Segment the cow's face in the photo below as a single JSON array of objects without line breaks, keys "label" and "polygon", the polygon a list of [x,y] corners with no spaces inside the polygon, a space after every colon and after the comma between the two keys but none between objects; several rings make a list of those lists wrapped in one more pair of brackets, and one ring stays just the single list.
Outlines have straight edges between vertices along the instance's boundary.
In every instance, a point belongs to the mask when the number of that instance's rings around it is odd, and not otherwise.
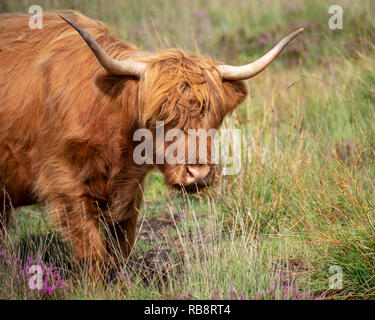
[{"label": "cow's face", "polygon": [[[252,63],[240,66],[216,65],[211,59],[200,59],[195,56],[176,49],[170,49],[155,55],[148,55],[139,51],[117,52],[115,58],[106,52],[92,37],[88,32],[66,17],[60,16],[67,22],[76,29],[87,43],[103,67],[109,74],[119,76],[130,76],[138,79],[138,101],[139,127],[152,130],[155,143],[158,124],[162,123],[164,131],[163,135],[165,143],[156,143],[153,153],[155,164],[164,174],[167,182],[172,186],[183,187],[188,191],[194,191],[211,183],[213,174],[210,143],[204,148],[199,148],[199,144],[192,150],[188,148],[189,130],[200,129],[207,134],[210,129],[217,129],[221,124],[225,116],[233,110],[246,97],[246,90],[242,80],[248,79],[256,75],[267,67],[287,45],[292,40],[302,32],[303,28],[298,29],[283,39],[265,55]],[[177,150],[184,151],[179,157],[179,161],[158,163],[156,158],[168,158],[168,148],[174,141],[168,142],[167,136],[170,129],[181,129],[184,135],[177,142],[178,146]],[[205,161],[197,161],[203,154]]]},{"label": "cow's face", "polygon": [[[216,131],[220,126],[225,116],[233,110],[246,96],[246,89],[243,81],[223,81],[213,61],[209,59],[200,59],[193,55],[174,49],[170,49],[155,56],[149,61],[144,77],[140,82],[139,95],[140,99],[139,112],[141,126],[152,131],[154,139],[154,163],[163,173],[168,184],[179,189],[183,189],[189,192],[194,192],[212,183],[215,173],[212,157],[212,143]],[[162,158],[164,163],[156,162]],[[164,139],[159,139],[162,134]]]}]

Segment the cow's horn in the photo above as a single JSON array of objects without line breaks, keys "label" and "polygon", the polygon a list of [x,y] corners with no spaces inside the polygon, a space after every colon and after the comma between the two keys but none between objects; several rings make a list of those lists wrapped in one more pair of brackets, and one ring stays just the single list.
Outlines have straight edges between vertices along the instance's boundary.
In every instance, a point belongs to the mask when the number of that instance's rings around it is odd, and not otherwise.
[{"label": "cow's horn", "polygon": [[95,55],[98,60],[105,70],[114,75],[122,75],[135,76],[140,78],[146,69],[146,65],[142,63],[136,62],[129,60],[118,60],[114,59],[107,54],[104,50],[88,32],[84,29],[76,24],[66,17],[59,15],[59,16],[74,28],[82,37],[86,42]]},{"label": "cow's horn", "polygon": [[220,73],[222,78],[228,80],[243,80],[248,79],[256,75],[266,68],[278,55],[285,48],[289,42],[299,35],[304,29],[300,28],[289,35],[283,39],[273,48],[267,53],[263,56],[257,60],[249,64],[241,66],[220,65],[217,67]]}]

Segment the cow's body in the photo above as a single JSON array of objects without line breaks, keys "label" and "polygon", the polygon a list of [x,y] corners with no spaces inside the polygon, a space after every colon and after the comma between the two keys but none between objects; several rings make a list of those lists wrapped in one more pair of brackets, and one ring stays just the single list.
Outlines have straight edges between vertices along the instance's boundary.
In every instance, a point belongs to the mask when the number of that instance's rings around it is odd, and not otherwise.
[{"label": "cow's body", "polygon": [[[87,46],[73,29],[56,15],[45,15],[43,30],[33,30],[28,27],[29,16],[4,15],[0,19],[0,184],[5,196],[0,203],[0,211],[4,214],[11,206],[15,207],[47,201],[52,216],[75,246],[79,258],[87,256],[87,250],[97,250],[104,255],[105,247],[99,235],[98,224],[100,211],[111,227],[113,222],[128,233],[121,243],[126,247],[127,240],[132,245],[137,211],[141,199],[140,186],[149,168],[134,166],[131,155],[133,127],[137,111],[135,107],[137,94],[136,80],[130,77],[121,79],[97,78],[98,74],[105,73]],[[79,17],[78,22],[89,30],[109,52],[120,53],[124,56],[138,50],[134,47],[112,37],[104,27],[84,17]],[[90,248],[84,244],[90,243]]]}]

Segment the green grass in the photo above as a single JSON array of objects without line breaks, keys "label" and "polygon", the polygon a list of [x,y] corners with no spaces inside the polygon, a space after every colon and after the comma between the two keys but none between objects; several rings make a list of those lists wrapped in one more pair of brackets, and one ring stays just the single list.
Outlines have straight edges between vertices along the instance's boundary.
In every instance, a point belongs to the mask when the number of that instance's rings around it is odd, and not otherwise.
[{"label": "green grass", "polygon": [[[331,31],[328,27],[328,5],[326,1],[192,1],[130,1],[114,0],[110,7],[103,1],[60,0],[57,8],[54,1],[40,1],[46,10],[70,8],[78,9],[90,16],[105,21],[124,39],[134,43],[143,49],[153,51],[173,46],[198,52],[228,63],[244,63],[261,55],[277,40],[301,25],[307,28],[266,71],[248,82],[250,96],[222,126],[241,128],[243,134],[242,165],[240,173],[234,177],[220,177],[213,187],[196,196],[181,195],[165,187],[161,173],[153,172],[146,179],[145,202],[140,216],[151,219],[178,212],[179,220],[167,227],[168,235],[154,241],[138,238],[124,278],[113,284],[100,287],[83,271],[66,267],[67,297],[73,299],[99,299],[210,298],[227,297],[257,299],[294,299],[320,297],[331,299],[371,299],[375,293],[374,186],[375,106],[375,48],[373,40],[375,35],[375,7],[373,1],[335,1],[344,9],[344,29]],[[70,261],[69,252],[60,242],[49,226],[42,208],[21,208],[12,236],[14,244],[21,238],[27,249],[14,245],[12,251],[15,258],[23,252],[36,251],[46,256],[47,246],[55,248]],[[27,298],[15,278],[17,270],[0,269],[0,283],[13,279],[14,290],[7,291],[7,299]],[[339,265],[343,271],[343,289],[329,290],[330,266]],[[32,1],[3,1],[0,9],[25,12]],[[161,263],[153,264],[157,271],[151,273],[147,256],[152,251],[166,254]],[[49,258],[56,264],[59,253]]]}]

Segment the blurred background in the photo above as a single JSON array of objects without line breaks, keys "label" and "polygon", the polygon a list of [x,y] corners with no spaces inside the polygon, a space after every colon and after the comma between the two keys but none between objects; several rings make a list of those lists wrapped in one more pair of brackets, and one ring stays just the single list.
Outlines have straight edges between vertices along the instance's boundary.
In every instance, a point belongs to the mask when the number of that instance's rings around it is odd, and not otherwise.
[{"label": "blurred background", "polygon": [[63,9],[71,9],[78,10],[90,17],[104,21],[124,39],[135,43],[142,49],[151,51],[168,47],[178,47],[204,53],[229,62],[239,62],[261,53],[282,36],[299,27],[306,27],[304,37],[290,46],[286,53],[290,59],[283,60],[290,63],[302,56],[308,56],[312,63],[320,63],[329,56],[336,56],[339,49],[349,55],[362,48],[370,48],[364,37],[373,27],[375,3],[370,0],[357,1],[339,0],[333,4],[342,6],[344,13],[344,29],[341,31],[328,29],[328,21],[331,16],[328,12],[330,5],[321,0],[299,1],[259,0],[236,0],[232,1],[216,0],[201,1],[197,0],[186,1],[182,0],[106,0],[43,0],[39,1],[27,0],[0,0],[0,13],[11,12],[28,13],[29,6],[39,4],[45,12]]}]

